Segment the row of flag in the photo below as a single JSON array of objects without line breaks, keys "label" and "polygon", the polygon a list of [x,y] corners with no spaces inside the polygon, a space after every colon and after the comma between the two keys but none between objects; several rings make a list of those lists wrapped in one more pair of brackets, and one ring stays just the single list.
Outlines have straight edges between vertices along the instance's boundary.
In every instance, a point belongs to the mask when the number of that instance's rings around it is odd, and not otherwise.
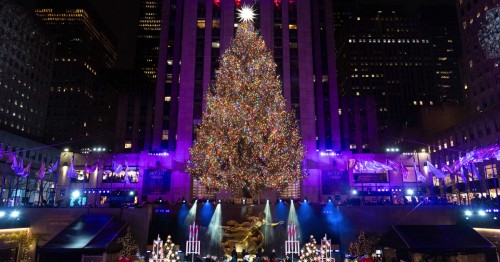
[{"label": "row of flag", "polygon": [[[31,161],[25,166],[23,162],[23,157],[17,157],[17,154],[14,152],[5,152],[0,146],[0,158],[7,157],[7,163],[10,161],[13,172],[23,178],[29,177],[32,162]],[[37,178],[41,180],[45,177],[46,173],[56,173],[59,167],[59,158],[54,164],[47,168],[44,160],[43,159],[40,167],[36,172]],[[112,171],[117,174],[124,170],[127,175],[129,169],[128,162],[125,158],[124,165],[119,164],[113,161],[112,166]],[[70,165],[67,172],[67,176],[71,178],[77,178],[78,175],[75,168],[74,161],[74,156],[72,156]],[[103,169],[103,168],[99,159],[94,166],[88,166],[87,161],[85,164],[85,173],[94,173],[98,168]]]},{"label": "row of flag", "polygon": [[[426,164],[429,169],[430,173],[440,179],[446,178],[447,174],[457,174],[461,176],[464,181],[467,181],[466,177],[469,172],[469,170],[473,177],[480,178],[477,170],[475,164],[486,160],[495,158],[500,161],[500,145],[491,145],[486,147],[477,149],[469,152],[463,157],[461,157],[450,166],[443,163],[436,167],[427,159]],[[349,165],[349,169],[353,169],[355,173],[372,172],[377,172],[383,170],[396,172],[400,174],[405,178],[407,178],[409,171],[403,164],[388,159],[386,165],[374,160],[368,160],[360,161],[355,159],[351,159]],[[417,179],[417,181],[426,182],[426,178],[418,169],[414,160],[413,165]]]}]

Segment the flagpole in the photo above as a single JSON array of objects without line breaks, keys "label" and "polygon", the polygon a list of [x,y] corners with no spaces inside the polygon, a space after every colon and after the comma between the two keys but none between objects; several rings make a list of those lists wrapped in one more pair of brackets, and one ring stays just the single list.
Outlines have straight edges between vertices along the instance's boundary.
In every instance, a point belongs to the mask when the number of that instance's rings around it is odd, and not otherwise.
[{"label": "flagpole", "polygon": [[4,205],[3,198],[3,191],[5,187],[6,176],[7,170],[7,160],[5,160],[4,165],[4,171],[2,180],[2,184],[0,190],[1,190],[0,193],[0,198],[2,202],[0,205]]}]

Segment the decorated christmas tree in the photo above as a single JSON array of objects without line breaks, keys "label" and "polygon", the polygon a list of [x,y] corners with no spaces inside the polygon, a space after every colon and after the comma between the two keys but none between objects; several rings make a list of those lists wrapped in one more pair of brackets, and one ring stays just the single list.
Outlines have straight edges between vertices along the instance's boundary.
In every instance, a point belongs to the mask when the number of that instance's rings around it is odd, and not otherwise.
[{"label": "decorated christmas tree", "polygon": [[164,245],[163,252],[164,250],[164,257],[165,261],[171,262],[175,262],[180,261],[180,259],[178,255],[176,250],[174,250],[175,244],[173,243],[170,235],[169,234]]},{"label": "decorated christmas tree", "polygon": [[285,101],[282,94],[282,85],[275,72],[276,66],[271,53],[266,47],[263,39],[256,31],[249,17],[253,17],[251,9],[245,8],[239,11],[243,18],[229,47],[222,55],[214,86],[209,87],[205,98],[206,104],[201,124],[196,130],[196,139],[194,145],[190,150],[190,158],[187,168],[187,172],[199,179],[202,184],[211,189],[230,189],[237,196],[244,192],[253,195],[265,188],[282,189],[294,183],[302,178],[301,163],[305,155],[305,151],[293,112],[287,110]]},{"label": "decorated christmas tree", "polygon": [[134,235],[130,226],[128,226],[126,235],[124,236],[123,243],[122,252],[121,250],[122,255],[129,258],[134,255],[135,255],[139,252],[139,248],[134,236]]},{"label": "decorated christmas tree", "polygon": [[316,262],[320,261],[321,257],[318,255],[316,245],[316,241],[312,235],[310,237],[310,242],[305,244],[301,252],[301,255],[299,261],[302,262]]},{"label": "decorated christmas tree", "polygon": [[355,242],[351,242],[349,245],[349,253],[357,257],[361,257],[365,255],[371,255],[374,242],[366,237],[363,229],[362,229],[359,234],[358,238]]}]

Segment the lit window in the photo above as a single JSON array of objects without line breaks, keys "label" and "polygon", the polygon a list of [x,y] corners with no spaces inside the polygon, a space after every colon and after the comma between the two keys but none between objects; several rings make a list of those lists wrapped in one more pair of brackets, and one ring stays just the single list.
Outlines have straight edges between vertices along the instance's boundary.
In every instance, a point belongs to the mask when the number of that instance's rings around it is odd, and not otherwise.
[{"label": "lit window", "polygon": [[171,101],[171,97],[170,96],[166,96],[164,100],[166,102],[170,102]]},{"label": "lit window", "polygon": [[205,27],[205,20],[203,19],[198,19],[197,22],[197,27],[201,29],[204,29]]},{"label": "lit window", "polygon": [[295,24],[289,24],[289,29],[292,30],[296,30],[297,29],[297,25]]},{"label": "lit window", "polygon": [[162,140],[168,140],[168,134],[169,130],[167,129],[168,130],[163,130],[162,133]]},{"label": "lit window", "polygon": [[126,141],[128,142],[125,142],[124,147],[126,149],[130,149],[132,147],[132,143],[130,141]]}]

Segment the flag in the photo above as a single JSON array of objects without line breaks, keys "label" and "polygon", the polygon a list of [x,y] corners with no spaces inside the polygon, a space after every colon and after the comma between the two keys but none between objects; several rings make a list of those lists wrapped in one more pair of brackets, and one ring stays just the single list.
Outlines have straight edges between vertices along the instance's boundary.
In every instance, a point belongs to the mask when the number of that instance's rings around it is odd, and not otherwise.
[{"label": "flag", "polygon": [[21,175],[22,178],[27,178],[25,177],[29,176],[31,167],[31,163],[32,165],[31,161],[30,161],[23,170],[23,173]]},{"label": "flag", "polygon": [[17,174],[18,165],[17,161],[17,157],[12,153],[8,155],[10,156],[9,157],[11,164],[11,169]]},{"label": "flag", "polygon": [[429,169],[436,177],[441,179],[446,177],[446,174],[445,174],[440,170],[432,165],[428,160],[427,162],[426,162]]},{"label": "flag", "polygon": [[500,149],[496,150],[494,153],[493,151],[493,155],[494,155],[496,159],[500,161]]},{"label": "flag", "polygon": [[451,174],[455,173],[454,170],[447,165],[443,163],[441,163],[441,169],[445,171],[445,172],[449,172]]},{"label": "flag", "polygon": [[404,179],[407,179],[408,177],[409,171],[401,162],[400,165],[400,169]]},{"label": "flag", "polygon": [[123,170],[123,166],[113,161],[112,163],[112,167],[113,173],[118,174]]},{"label": "flag", "polygon": [[414,160],[414,169],[417,179],[418,182],[424,182],[426,181],[426,177],[422,175],[419,171],[416,166],[416,162]]},{"label": "flag", "polygon": [[44,179],[46,170],[45,171],[46,167],[45,169],[45,163],[42,159],[42,162],[40,168],[37,172],[37,175],[40,180],[43,180]]},{"label": "flag", "polygon": [[49,173],[53,173],[58,170],[59,159],[56,160],[56,161],[48,171]]},{"label": "flag", "polygon": [[11,167],[14,172],[18,175],[22,176],[24,174],[23,159],[24,158],[20,158],[20,160],[21,161],[17,162],[17,157],[14,156],[14,161],[13,159],[12,165]]},{"label": "flag", "polygon": [[349,170],[353,168],[354,168],[355,164],[356,166],[357,160],[355,159],[349,159],[348,162],[348,168]]},{"label": "flag", "polygon": [[125,165],[124,172],[125,172],[124,179],[125,183],[129,183],[130,181],[130,179],[128,175],[128,170],[129,168],[127,159],[125,157],[124,167]]},{"label": "flag", "polygon": [[387,160],[388,164],[388,166],[392,168],[392,170],[396,172],[400,172],[399,164],[391,160]]},{"label": "flag", "polygon": [[77,178],[77,174],[75,169],[74,166],[74,156],[72,156],[72,158],[69,169],[68,170],[66,176],[70,178]]},{"label": "flag", "polygon": [[353,172],[356,173],[363,173],[365,169],[364,164],[361,162],[359,161],[358,160],[354,166],[354,168]]},{"label": "flag", "polygon": [[97,162],[96,165],[88,167],[88,165],[86,161],[85,164],[85,172],[88,173],[94,173],[97,169]]},{"label": "flag", "polygon": [[460,174],[462,179],[464,183],[467,183],[468,181],[468,170],[463,166],[461,166],[460,169]]},{"label": "flag", "polygon": [[481,178],[477,171],[476,167],[475,167],[474,163],[471,163],[470,165],[470,169],[473,176],[474,177],[478,179],[479,180],[481,180]]}]

